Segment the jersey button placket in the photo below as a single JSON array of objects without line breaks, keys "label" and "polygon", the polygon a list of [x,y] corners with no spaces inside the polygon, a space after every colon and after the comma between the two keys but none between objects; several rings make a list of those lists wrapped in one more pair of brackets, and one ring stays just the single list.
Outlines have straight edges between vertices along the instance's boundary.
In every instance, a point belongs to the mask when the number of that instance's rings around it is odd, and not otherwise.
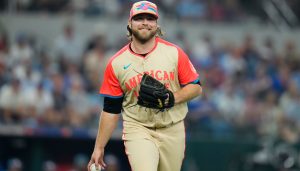
[{"label": "jersey button placket", "polygon": [[144,59],[142,63],[142,64],[144,71],[148,71],[146,70],[147,68],[147,59]]}]

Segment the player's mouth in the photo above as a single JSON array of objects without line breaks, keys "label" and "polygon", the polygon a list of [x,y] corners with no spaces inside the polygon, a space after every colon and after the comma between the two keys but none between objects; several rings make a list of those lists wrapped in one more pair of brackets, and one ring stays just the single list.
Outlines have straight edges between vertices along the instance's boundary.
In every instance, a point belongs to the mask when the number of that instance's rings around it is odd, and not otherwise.
[{"label": "player's mouth", "polygon": [[148,28],[141,28],[138,30],[145,30],[150,31],[152,29]]}]

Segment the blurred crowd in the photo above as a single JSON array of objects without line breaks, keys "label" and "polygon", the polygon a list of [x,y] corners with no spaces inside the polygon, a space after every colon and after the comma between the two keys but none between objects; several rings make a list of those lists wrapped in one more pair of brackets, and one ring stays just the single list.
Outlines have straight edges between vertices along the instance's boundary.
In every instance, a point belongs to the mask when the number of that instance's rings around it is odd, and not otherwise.
[{"label": "blurred crowd", "polygon": [[[258,42],[251,34],[245,35],[242,45],[231,42],[224,44],[218,43],[218,38],[208,33],[202,36],[195,42],[190,42],[184,34],[179,32],[174,38],[165,37],[183,48],[188,54],[198,70],[204,90],[204,94],[190,103],[190,112],[187,118],[187,131],[201,132],[216,136],[238,135],[282,137],[291,141],[298,141],[300,128],[300,93],[300,57],[297,44],[292,40],[282,40],[285,42],[276,42],[273,37],[265,37],[264,42]],[[31,128],[81,128],[85,129],[96,128],[102,105],[101,99],[98,95],[99,87],[102,81],[103,71],[106,63],[111,54],[127,42],[127,40],[120,41],[119,44],[108,45],[104,34],[94,36],[85,42],[76,31],[72,23],[66,23],[61,33],[55,38],[51,46],[45,47],[39,38],[26,32],[21,32],[11,39],[5,27],[1,28],[0,35],[0,121],[1,125],[20,125]],[[202,5],[218,1],[177,1],[170,0],[157,2],[162,6],[163,13],[172,13],[179,8],[184,9],[191,3],[197,13],[201,12]],[[23,8],[26,2],[28,11],[32,5],[59,2],[66,2],[66,4],[88,4],[99,1],[16,1]],[[115,1],[109,0],[98,4],[113,3],[119,8],[125,8],[122,3],[129,5],[131,1]],[[234,4],[238,7],[239,1],[233,0],[216,4]],[[183,13],[181,17],[189,17],[183,10],[177,10]],[[193,12],[190,8],[186,8],[188,12]],[[69,134],[64,129],[63,134]],[[176,6],[171,8],[167,4]],[[44,9],[40,7],[36,9]]]},{"label": "blurred crowd", "polygon": [[[128,10],[133,2],[136,2],[133,0],[17,0],[13,1],[3,1],[0,9],[4,11],[8,11],[20,13],[28,12],[31,13],[37,13],[46,15],[57,14],[73,14],[81,16],[93,17],[102,15],[112,17],[119,19],[128,16]],[[254,14],[243,9],[251,7],[242,0],[166,0],[162,1],[156,0],[151,1],[156,3],[160,10],[160,15],[162,15],[170,18],[179,19],[199,21],[215,21],[219,22],[223,21],[228,22],[242,21],[246,15],[252,15]],[[255,2],[253,0],[252,4],[256,4],[252,9],[258,10],[257,6],[259,1]]]},{"label": "blurred crowd", "polygon": [[[285,42],[277,42],[271,37],[265,37],[263,42],[257,43],[254,37],[249,34],[245,36],[242,44],[236,44],[229,42],[220,46],[215,46],[216,40],[211,35],[206,35],[200,38],[193,46],[187,47],[191,58],[196,66],[198,71],[201,75],[204,92],[203,97],[193,100],[190,104],[190,113],[188,116],[188,120],[191,130],[199,130],[206,131],[214,136],[228,136],[237,135],[257,137],[269,137],[275,139],[279,137],[287,141],[296,143],[299,139],[300,123],[300,55],[294,40],[285,40]],[[281,44],[278,49],[277,43]]]},{"label": "blurred crowd", "polygon": [[53,47],[47,49],[39,47],[34,38],[25,33],[19,33],[13,42],[8,42],[7,34],[2,31],[0,40],[0,110],[0,124],[19,124],[34,128],[39,126],[60,127],[85,128],[90,128],[96,125],[101,107],[100,98],[98,95],[98,91],[105,63],[104,54],[106,49],[102,36],[97,36],[85,44],[74,31],[72,24],[66,24],[62,34],[57,37],[53,43]]},{"label": "blurred crowd", "polygon": [[[160,15],[175,19],[184,20],[215,22],[243,22],[246,20],[252,20],[252,19],[264,21],[268,20],[264,5],[265,1],[255,0],[248,1],[246,0],[166,0],[162,1],[158,0],[151,0],[158,5],[160,11]],[[0,2],[0,11],[4,11],[22,13],[37,13],[45,15],[60,14],[73,14],[81,16],[93,17],[103,15],[101,16],[113,17],[116,19],[120,19],[128,15],[128,10],[133,2],[137,0],[17,0],[11,1],[7,0]],[[288,7],[298,18],[300,17],[299,0],[284,0]],[[287,7],[284,11],[288,11]]]}]

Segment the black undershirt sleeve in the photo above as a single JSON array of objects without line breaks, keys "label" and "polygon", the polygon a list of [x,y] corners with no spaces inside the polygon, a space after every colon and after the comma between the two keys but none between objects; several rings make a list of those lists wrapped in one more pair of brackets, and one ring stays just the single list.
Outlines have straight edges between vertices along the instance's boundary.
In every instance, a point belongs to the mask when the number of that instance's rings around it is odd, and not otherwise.
[{"label": "black undershirt sleeve", "polygon": [[103,111],[114,114],[120,114],[122,110],[122,107],[123,97],[117,98],[108,97],[104,97],[104,104]]}]

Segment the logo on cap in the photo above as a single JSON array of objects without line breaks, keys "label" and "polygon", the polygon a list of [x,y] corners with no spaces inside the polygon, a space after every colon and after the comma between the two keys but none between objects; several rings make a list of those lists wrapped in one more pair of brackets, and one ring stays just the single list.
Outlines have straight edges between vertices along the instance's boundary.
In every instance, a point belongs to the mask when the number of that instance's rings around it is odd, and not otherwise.
[{"label": "logo on cap", "polygon": [[141,1],[137,2],[133,4],[130,12],[130,16],[129,19],[130,19],[134,16],[138,14],[145,13],[151,14],[158,18],[158,14],[157,7],[154,3],[147,1]]},{"label": "logo on cap", "polygon": [[142,2],[141,4],[137,5],[137,8],[135,9],[140,10],[148,10],[148,9],[153,11],[153,12],[157,13],[157,10],[155,9],[156,7],[152,5],[150,4],[152,3],[146,2]]}]

